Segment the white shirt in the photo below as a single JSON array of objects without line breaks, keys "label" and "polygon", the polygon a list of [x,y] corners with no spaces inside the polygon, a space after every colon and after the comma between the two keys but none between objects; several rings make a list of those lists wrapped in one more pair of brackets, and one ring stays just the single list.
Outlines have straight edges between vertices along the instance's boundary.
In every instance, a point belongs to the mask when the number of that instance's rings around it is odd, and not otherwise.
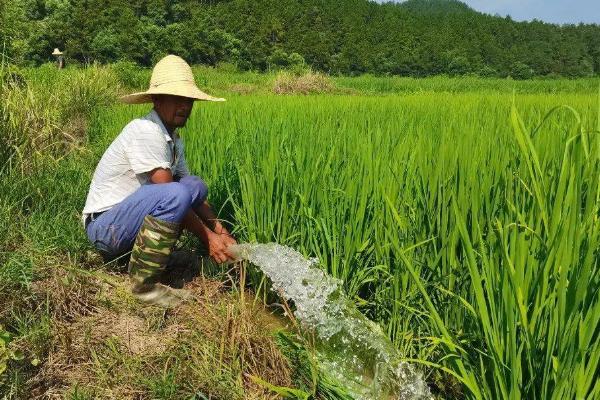
[{"label": "white shirt", "polygon": [[183,143],[176,134],[172,138],[154,109],[149,114],[142,118],[135,119],[125,126],[122,131],[106,150],[97,166],[91,183],[83,213],[84,224],[88,214],[106,211],[119,203],[149,181],[148,172],[157,168],[170,169],[173,175],[180,178],[190,174],[185,161]]}]

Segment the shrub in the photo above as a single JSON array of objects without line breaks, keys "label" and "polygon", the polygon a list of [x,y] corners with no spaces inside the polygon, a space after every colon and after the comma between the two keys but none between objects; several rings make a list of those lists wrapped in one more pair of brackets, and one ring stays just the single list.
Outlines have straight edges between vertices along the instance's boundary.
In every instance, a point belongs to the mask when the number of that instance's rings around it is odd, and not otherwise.
[{"label": "shrub", "polygon": [[462,56],[457,56],[452,59],[448,65],[448,73],[453,76],[460,75],[464,75],[469,73],[473,70],[470,61],[466,57]]},{"label": "shrub", "polygon": [[10,360],[21,360],[22,356],[20,352],[13,350],[10,344],[12,337],[7,331],[6,332],[1,324],[0,326],[0,376],[6,371],[7,365]]},{"label": "shrub", "polygon": [[481,77],[494,77],[498,75],[498,71],[497,71],[492,67],[488,65],[484,65],[477,71],[477,75]]},{"label": "shrub", "polygon": [[135,63],[130,61],[119,61],[111,66],[119,82],[125,87],[135,89],[146,89],[149,81],[149,74],[147,70],[145,70]]},{"label": "shrub", "polygon": [[511,67],[510,76],[515,79],[519,80],[523,80],[532,78],[534,72],[527,64],[520,62],[515,62]]},{"label": "shrub", "polygon": [[74,71],[65,88],[66,93],[63,97],[67,100],[63,108],[63,116],[67,119],[77,116],[88,117],[95,108],[108,105],[115,101],[117,95],[120,90],[117,78],[113,72],[108,68],[94,65],[85,69]]}]

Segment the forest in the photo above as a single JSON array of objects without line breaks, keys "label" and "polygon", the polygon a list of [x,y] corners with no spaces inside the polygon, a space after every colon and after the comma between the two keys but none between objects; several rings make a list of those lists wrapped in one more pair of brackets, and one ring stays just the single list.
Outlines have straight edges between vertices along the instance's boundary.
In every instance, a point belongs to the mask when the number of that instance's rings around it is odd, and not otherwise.
[{"label": "forest", "polygon": [[600,26],[596,24],[558,25],[538,21],[516,22],[510,18],[483,14],[456,0],[411,0],[400,3],[379,3],[365,0],[58,0],[0,0],[0,47],[13,64],[32,66],[52,61],[51,51],[55,48],[63,49],[68,64],[111,63],[122,61],[150,66],[167,53],[177,53],[191,63],[214,66],[225,64],[240,70],[263,71],[306,67],[333,75],[394,75],[418,77],[444,74],[452,76],[469,75],[523,79],[534,77],[587,77],[600,75]]}]

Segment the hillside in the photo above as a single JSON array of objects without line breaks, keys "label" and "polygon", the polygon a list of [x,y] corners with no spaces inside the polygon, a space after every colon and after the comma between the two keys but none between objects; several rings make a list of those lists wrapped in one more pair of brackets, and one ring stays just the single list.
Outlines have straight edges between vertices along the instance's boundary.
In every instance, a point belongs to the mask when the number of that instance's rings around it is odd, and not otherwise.
[{"label": "hillside", "polygon": [[400,6],[414,13],[428,14],[477,14],[477,12],[466,4],[457,0],[408,0],[400,3]]},{"label": "hillside", "polygon": [[523,22],[482,14],[455,0],[412,0],[402,3],[377,3],[366,0],[263,0],[258,2],[249,0],[176,0],[168,2],[157,0],[78,0],[67,2],[40,0],[16,0],[1,4],[0,43],[6,43],[6,54],[19,64],[38,64],[50,61],[53,47],[64,48],[69,62],[112,62],[126,59],[148,67],[165,53],[177,53],[193,63],[212,65],[224,62],[234,64],[239,68],[261,70],[302,67],[306,63],[314,69],[334,74],[352,75],[365,73],[422,76],[441,74],[459,75],[470,74],[522,78],[551,75],[574,77],[598,75],[600,71],[600,25],[560,26],[537,21]]}]

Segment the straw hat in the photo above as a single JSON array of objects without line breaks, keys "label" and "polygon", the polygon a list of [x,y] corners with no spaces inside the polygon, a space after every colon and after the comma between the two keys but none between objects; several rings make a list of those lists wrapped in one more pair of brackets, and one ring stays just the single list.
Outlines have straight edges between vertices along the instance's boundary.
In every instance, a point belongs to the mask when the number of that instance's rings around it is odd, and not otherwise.
[{"label": "straw hat", "polygon": [[55,48],[52,54],[53,55],[63,55],[63,51],[62,53],[58,48]]},{"label": "straw hat", "polygon": [[190,98],[195,100],[212,101],[225,101],[225,99],[213,97],[203,92],[196,86],[191,67],[180,57],[173,55],[167,55],[156,64],[153,70],[150,82],[150,88],[146,91],[132,94],[121,97],[121,101],[130,104],[139,104],[152,102],[152,94],[166,94],[180,96]]}]

